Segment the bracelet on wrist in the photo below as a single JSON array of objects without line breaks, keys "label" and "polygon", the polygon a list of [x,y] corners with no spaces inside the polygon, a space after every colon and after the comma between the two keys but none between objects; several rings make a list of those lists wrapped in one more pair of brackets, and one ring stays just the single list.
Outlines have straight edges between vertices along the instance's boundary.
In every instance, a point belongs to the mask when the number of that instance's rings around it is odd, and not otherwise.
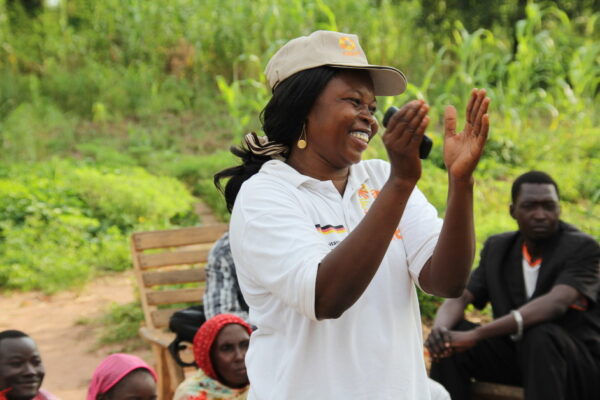
[{"label": "bracelet on wrist", "polygon": [[514,334],[510,335],[511,340],[516,341],[514,342],[521,340],[523,335],[523,330],[524,326],[523,319],[521,313],[517,310],[511,310],[511,314],[515,320],[515,321],[517,325],[517,332]]}]

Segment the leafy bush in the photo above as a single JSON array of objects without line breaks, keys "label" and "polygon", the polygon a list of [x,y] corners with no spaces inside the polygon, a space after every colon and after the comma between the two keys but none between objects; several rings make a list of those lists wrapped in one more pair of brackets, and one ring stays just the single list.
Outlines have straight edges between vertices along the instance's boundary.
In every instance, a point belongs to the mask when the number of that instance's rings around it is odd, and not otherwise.
[{"label": "leafy bush", "polygon": [[6,116],[20,104],[29,102],[31,98],[28,88],[27,81],[28,81],[27,77],[14,72],[10,68],[4,67],[0,63],[0,120],[4,119]]},{"label": "leafy bush", "polygon": [[[33,161],[49,157],[55,150],[64,148],[72,143],[74,138],[74,121],[63,113],[53,105],[44,101],[40,101],[36,103],[22,103],[10,111],[0,126],[2,130],[1,143],[1,148],[3,152],[3,159],[17,162],[26,160]],[[38,82],[33,77],[31,82]]]},{"label": "leafy bush", "polygon": [[239,164],[239,160],[228,151],[220,151],[210,155],[201,157],[197,156],[184,156],[173,162],[164,166],[165,170],[170,174],[178,178],[187,184],[191,189],[194,195],[203,199],[206,203],[221,220],[228,220],[229,216],[223,196],[216,188],[213,182],[214,174],[226,168]]},{"label": "leafy bush", "polygon": [[90,167],[81,167],[74,170],[71,178],[75,192],[90,209],[93,216],[99,219],[106,225],[115,225],[125,232],[137,226],[142,226],[150,228],[164,228],[169,226],[171,219],[189,213],[193,198],[181,183],[169,177],[159,177],[151,175],[143,169],[137,168],[125,170],[113,170],[105,171]]},{"label": "leafy bush", "polygon": [[2,224],[3,241],[0,247],[0,282],[4,287],[23,290],[40,289],[51,292],[73,285],[82,284],[92,276],[92,267],[95,257],[98,253],[98,244],[93,242],[91,232],[99,225],[98,221],[84,216],[64,215],[59,215],[49,224],[44,220],[32,216],[27,218],[24,225],[15,226],[8,223]]},{"label": "leafy bush", "polygon": [[172,221],[182,224],[193,224],[198,220],[192,209],[194,199],[181,183],[173,178],[154,176],[139,168],[121,169],[92,167],[64,161],[56,160],[48,164],[13,165],[5,171],[5,177],[0,180],[0,287],[25,290],[36,289],[52,292],[74,285],[81,284],[102,271],[121,271],[130,267],[128,237],[132,231],[172,227]]},{"label": "leafy bush", "polygon": [[137,166],[138,162],[129,154],[119,151],[113,147],[97,142],[86,142],[77,145],[77,150],[85,159],[90,161],[90,163],[111,167],[130,167]]}]

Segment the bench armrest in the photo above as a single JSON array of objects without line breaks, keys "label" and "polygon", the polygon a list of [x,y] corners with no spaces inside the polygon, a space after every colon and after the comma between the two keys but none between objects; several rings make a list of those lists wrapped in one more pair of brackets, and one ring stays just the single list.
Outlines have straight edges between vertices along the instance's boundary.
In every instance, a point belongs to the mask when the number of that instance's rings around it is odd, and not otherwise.
[{"label": "bench armrest", "polygon": [[153,329],[143,326],[141,326],[138,332],[142,339],[152,344],[155,344],[165,348],[172,342],[175,337],[173,333],[166,332],[159,330]]}]

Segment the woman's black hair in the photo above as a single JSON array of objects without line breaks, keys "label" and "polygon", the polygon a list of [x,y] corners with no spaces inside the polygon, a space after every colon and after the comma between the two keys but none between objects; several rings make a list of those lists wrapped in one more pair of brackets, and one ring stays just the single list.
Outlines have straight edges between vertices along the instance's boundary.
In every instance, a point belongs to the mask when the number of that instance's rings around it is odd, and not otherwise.
[{"label": "woman's black hair", "polygon": [[[322,66],[298,72],[281,82],[275,89],[272,97],[260,115],[263,130],[270,141],[280,143],[291,148],[299,138],[303,126],[316,100],[332,77],[341,70],[332,67]],[[215,174],[214,179],[215,186],[224,194],[228,210],[232,210],[235,200],[243,182],[259,171],[262,165],[272,158],[254,154],[243,146],[241,147],[231,146],[230,151],[242,160],[242,164],[237,166],[228,168]],[[223,189],[220,180],[230,178]]]}]

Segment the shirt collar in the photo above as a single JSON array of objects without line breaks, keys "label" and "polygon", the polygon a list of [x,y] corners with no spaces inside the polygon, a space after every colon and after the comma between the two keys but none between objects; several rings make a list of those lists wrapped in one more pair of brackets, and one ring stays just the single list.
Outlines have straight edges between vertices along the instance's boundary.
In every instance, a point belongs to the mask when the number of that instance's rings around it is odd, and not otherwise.
[{"label": "shirt collar", "polygon": [[293,186],[298,187],[306,182],[313,181],[319,182],[315,179],[301,174],[296,170],[292,167],[284,162],[279,160],[270,160],[265,163],[261,166],[260,172],[271,176],[276,177],[285,181],[292,184]]},{"label": "shirt collar", "polygon": [[351,165],[349,178],[346,190],[347,193],[354,193],[368,180],[369,176],[365,168],[364,161],[362,161],[357,164]]},{"label": "shirt collar", "polygon": [[[282,179],[297,187],[307,183],[318,183],[322,181],[302,174],[289,165],[282,161],[276,160],[270,160],[261,166],[260,172],[272,176]],[[356,191],[368,179],[368,175],[361,161],[357,164],[350,165],[350,172],[346,190]]]}]

